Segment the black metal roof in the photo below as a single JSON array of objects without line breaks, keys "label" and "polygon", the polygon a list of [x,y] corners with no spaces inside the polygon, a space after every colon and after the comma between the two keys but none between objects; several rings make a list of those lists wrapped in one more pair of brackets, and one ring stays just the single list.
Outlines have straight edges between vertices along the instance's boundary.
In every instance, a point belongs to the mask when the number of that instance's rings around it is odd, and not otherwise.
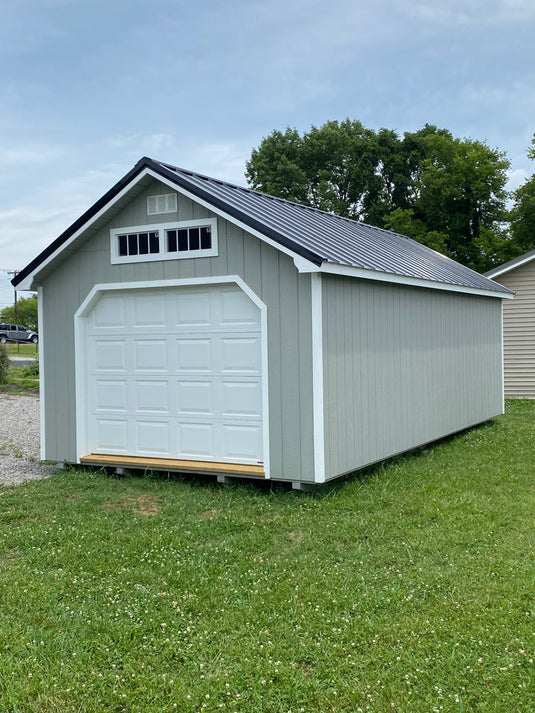
[{"label": "black metal roof", "polygon": [[509,290],[474,271],[405,236],[390,231],[265,194],[144,157],[135,167],[57,239],[15,277],[12,284],[17,285],[35,270],[109,201],[140,173],[147,168],[236,219],[318,266],[326,263],[357,268],[473,289],[512,294]]}]

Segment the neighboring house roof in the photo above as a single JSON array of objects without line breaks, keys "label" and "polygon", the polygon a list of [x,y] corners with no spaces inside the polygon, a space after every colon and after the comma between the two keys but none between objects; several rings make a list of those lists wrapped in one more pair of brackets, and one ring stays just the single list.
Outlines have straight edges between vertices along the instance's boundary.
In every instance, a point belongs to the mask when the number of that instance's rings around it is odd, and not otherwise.
[{"label": "neighboring house roof", "polygon": [[535,249],[500,265],[486,272],[485,276],[492,279],[523,265],[535,259]]},{"label": "neighboring house roof", "polygon": [[[462,265],[411,239],[393,232],[228,183],[144,157],[136,166],[13,279],[14,286],[29,282],[43,264],[53,258],[71,238],[77,234],[115,198],[143,175],[147,173],[202,201],[216,211],[259,233],[322,271],[379,279],[392,275],[424,285],[504,297],[512,296],[511,291]],[[349,269],[345,273],[336,267]]]}]

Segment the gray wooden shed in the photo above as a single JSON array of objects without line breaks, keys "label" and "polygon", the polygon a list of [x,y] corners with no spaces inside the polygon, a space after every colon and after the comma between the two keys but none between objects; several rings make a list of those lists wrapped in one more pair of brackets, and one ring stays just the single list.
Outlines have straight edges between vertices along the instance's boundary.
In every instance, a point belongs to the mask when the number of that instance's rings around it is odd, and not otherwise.
[{"label": "gray wooden shed", "polygon": [[504,384],[506,397],[517,398],[535,398],[535,249],[486,272],[486,276],[514,291],[516,298],[504,304],[503,318],[504,364]]},{"label": "gray wooden shed", "polygon": [[253,191],[143,157],[132,170],[34,260],[13,281],[18,288],[39,290],[41,358],[42,457],[48,460],[217,474],[222,480],[230,475],[288,481],[298,488],[325,481],[485,421],[503,412],[502,339],[502,299],[513,296],[506,288],[401,235]]}]

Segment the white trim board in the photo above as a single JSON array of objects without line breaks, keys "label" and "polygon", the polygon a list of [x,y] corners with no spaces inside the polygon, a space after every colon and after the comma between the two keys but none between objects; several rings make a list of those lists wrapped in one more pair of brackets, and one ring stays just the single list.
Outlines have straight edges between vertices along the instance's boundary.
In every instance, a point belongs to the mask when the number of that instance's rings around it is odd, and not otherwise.
[{"label": "white trim board", "polygon": [[486,273],[487,278],[493,280],[497,277],[511,271],[516,269],[534,260],[535,260],[535,253],[531,251],[527,254],[523,258],[521,257],[516,259],[513,264],[503,265],[498,267],[491,270]]},{"label": "white trim board", "polygon": [[247,295],[260,310],[261,326],[262,401],[263,465],[266,479],[270,478],[269,398],[268,369],[268,337],[267,306],[239,275],[225,275],[224,276],[118,283],[98,284],[93,287],[74,315],[76,411],[76,459],[80,464],[80,458],[88,453],[87,390],[86,385],[87,357],[85,347],[87,318],[102,292],[139,289],[165,289],[173,287],[226,284],[234,283]]},{"label": "white trim board", "polygon": [[321,274],[313,273],[311,277],[311,305],[312,327],[312,361],[313,415],[313,435],[314,441],[313,445],[314,459],[314,482],[319,483],[325,483],[325,442],[324,419],[324,384],[323,361],[323,341],[322,284]]},{"label": "white trim board", "polygon": [[319,270],[320,273],[344,276],[384,282],[424,288],[468,294],[503,299],[513,299],[513,293],[498,292],[477,288],[472,288],[449,283],[438,282],[396,274],[332,263],[324,262]]},{"label": "white trim board", "polygon": [[46,331],[43,329],[44,321],[44,312],[43,287],[39,285],[38,292],[38,326],[40,334],[39,337],[39,349],[38,353],[39,369],[39,396],[40,402],[39,406],[40,410],[40,460],[46,460],[46,440],[45,417],[45,409],[46,387],[45,380],[44,357],[43,355],[44,345],[43,337]]}]

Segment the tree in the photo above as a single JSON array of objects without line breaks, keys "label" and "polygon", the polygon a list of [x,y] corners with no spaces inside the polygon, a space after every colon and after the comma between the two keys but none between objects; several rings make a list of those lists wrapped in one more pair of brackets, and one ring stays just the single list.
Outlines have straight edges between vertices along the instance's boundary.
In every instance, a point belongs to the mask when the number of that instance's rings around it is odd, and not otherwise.
[{"label": "tree", "polygon": [[510,244],[504,230],[507,170],[509,163],[504,154],[478,141],[454,138],[448,130],[427,124],[417,132],[406,132],[402,138],[393,130],[381,129],[376,132],[366,128],[360,122],[347,119],[343,122],[331,121],[302,135],[290,127],[283,133],[274,130],[252,153],[245,170],[248,182],[255,189],[400,232],[432,247],[475,269],[488,269]]},{"label": "tree", "polygon": [[[515,255],[510,256],[515,257],[535,248],[535,175],[532,175],[529,179],[513,193],[514,204],[510,212],[510,221],[511,239],[517,251]],[[532,146],[528,153],[528,158],[535,159],[535,135],[532,140]]]},{"label": "tree", "polygon": [[32,294],[31,296],[18,298],[17,303],[17,317],[15,321],[15,309],[14,305],[8,306],[2,309],[0,313],[0,318],[3,322],[12,323],[17,323],[22,325],[33,331],[37,331],[38,325],[38,319],[37,294]]}]

